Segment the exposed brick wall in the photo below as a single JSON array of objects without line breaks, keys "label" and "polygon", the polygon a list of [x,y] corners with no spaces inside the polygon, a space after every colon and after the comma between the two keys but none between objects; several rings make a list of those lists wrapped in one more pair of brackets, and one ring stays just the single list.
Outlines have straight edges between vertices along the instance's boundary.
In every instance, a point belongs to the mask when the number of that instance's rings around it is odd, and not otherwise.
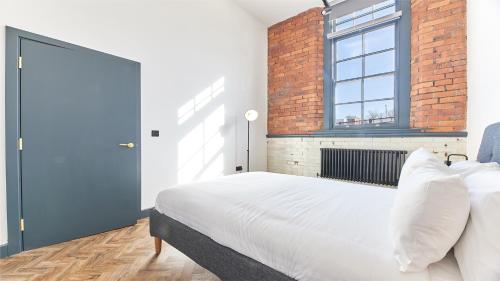
[{"label": "exposed brick wall", "polygon": [[[467,90],[466,71],[466,0],[411,0],[411,15],[412,19],[411,40],[411,103],[410,126],[436,132],[448,132],[464,130],[466,125]],[[268,31],[268,134],[307,134],[321,129],[323,121],[323,19],[321,15],[321,8],[314,8],[271,27]]]},{"label": "exposed brick wall", "polygon": [[444,132],[465,130],[466,121],[467,84],[466,77],[466,0],[412,0],[411,5],[412,20],[411,41],[411,82],[412,86],[411,95],[411,126],[415,128],[424,128],[430,131],[437,131]]},{"label": "exposed brick wall", "polygon": [[272,26],[268,30],[268,134],[301,134],[314,132],[322,128],[323,120],[323,18],[321,14],[322,8],[313,8],[294,17]]}]

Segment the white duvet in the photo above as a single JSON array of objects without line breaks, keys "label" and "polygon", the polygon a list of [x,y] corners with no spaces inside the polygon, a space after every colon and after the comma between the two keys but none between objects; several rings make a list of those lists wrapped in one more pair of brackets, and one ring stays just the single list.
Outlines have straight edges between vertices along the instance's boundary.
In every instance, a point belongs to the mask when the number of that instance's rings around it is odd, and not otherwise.
[{"label": "white duvet", "polygon": [[181,185],[166,189],[158,195],[155,208],[160,212],[206,235],[219,243],[260,262],[297,280],[324,281],[462,281],[456,262],[450,254],[441,262],[431,265],[427,271],[416,273],[401,273],[392,255],[392,247],[389,230],[390,216],[395,190],[364,185],[314,178],[257,172],[227,176],[214,180]]}]

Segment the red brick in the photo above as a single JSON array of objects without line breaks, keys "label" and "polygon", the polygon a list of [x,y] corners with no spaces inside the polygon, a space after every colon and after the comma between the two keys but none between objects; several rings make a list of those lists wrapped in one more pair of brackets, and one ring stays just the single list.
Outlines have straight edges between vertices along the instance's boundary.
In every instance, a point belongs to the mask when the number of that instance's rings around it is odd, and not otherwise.
[{"label": "red brick", "polygon": [[434,85],[437,86],[448,85],[453,84],[453,80],[451,79],[444,79],[442,80],[438,80],[434,82]]},{"label": "red brick", "polygon": [[[411,41],[411,104],[410,123],[412,127],[432,132],[447,132],[464,130],[466,121],[467,83],[466,66],[467,62],[466,25],[466,0],[411,0],[411,16],[412,20]],[[322,128],[323,118],[323,21],[320,8],[314,8],[270,27],[268,32],[268,129],[270,134],[309,134]]]},{"label": "red brick", "polygon": [[466,21],[465,0],[411,0],[412,24],[411,37],[411,87],[411,110],[410,123],[412,127],[425,129],[426,131],[441,132],[447,132],[465,129],[466,119],[467,86],[466,81],[467,48],[466,43]]},{"label": "red brick", "polygon": [[268,134],[309,134],[322,128],[323,115],[323,19],[320,8],[314,8],[282,22],[272,26],[268,30],[268,91],[269,95],[268,112]]}]

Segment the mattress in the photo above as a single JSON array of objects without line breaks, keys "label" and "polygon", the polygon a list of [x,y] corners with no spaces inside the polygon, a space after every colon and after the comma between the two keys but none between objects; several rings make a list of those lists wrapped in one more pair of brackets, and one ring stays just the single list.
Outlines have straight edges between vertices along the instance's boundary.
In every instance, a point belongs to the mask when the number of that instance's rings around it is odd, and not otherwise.
[{"label": "mattress", "polygon": [[416,273],[401,273],[392,255],[392,248],[389,230],[390,214],[396,190],[363,185],[315,178],[256,172],[223,177],[215,180],[179,185],[162,191],[157,198],[155,209],[159,212],[211,238],[216,242],[263,264],[296,280],[375,281],[462,281],[456,262],[450,254],[441,262],[431,265],[427,271]]}]

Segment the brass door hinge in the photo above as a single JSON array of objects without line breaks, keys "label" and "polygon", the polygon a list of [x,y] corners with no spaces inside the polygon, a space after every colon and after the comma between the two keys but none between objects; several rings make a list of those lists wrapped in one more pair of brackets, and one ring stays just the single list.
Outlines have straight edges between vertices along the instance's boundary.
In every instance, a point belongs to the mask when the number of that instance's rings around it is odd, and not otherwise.
[{"label": "brass door hinge", "polygon": [[21,232],[23,232],[25,228],[24,225],[24,220],[25,219],[21,218],[20,223],[20,228]]},{"label": "brass door hinge", "polygon": [[19,57],[18,58],[18,68],[21,69],[22,69],[23,59],[21,56]]},{"label": "brass door hinge", "polygon": [[18,140],[18,150],[22,151],[23,149],[23,140],[24,139],[20,138]]}]

